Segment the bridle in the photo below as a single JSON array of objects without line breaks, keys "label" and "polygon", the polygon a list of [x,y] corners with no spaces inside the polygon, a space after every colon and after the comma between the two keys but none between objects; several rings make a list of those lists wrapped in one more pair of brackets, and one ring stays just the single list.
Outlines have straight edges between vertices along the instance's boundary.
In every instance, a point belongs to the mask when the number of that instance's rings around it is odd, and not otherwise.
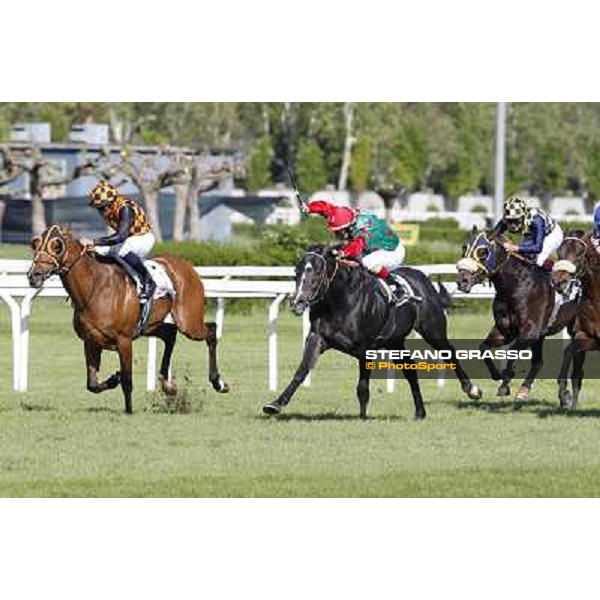
[{"label": "bridle", "polygon": [[589,261],[587,257],[588,245],[584,239],[574,236],[565,236],[561,245],[568,241],[574,241],[581,246],[581,252],[576,250],[575,255],[575,262],[569,261],[575,268],[574,276],[579,277],[583,274],[589,271]]},{"label": "bridle", "polygon": [[487,242],[494,248],[499,244],[496,240],[489,239],[484,232],[480,232],[477,236],[468,246],[464,256],[456,265],[459,270],[463,269],[473,273],[477,282],[479,282],[485,277],[492,277],[497,274],[506,260],[513,253],[507,253],[504,259],[498,263],[495,269],[490,269],[482,260],[480,251],[485,249],[480,246],[475,247],[479,240],[483,238]]},{"label": "bridle", "polygon": [[305,256],[317,256],[322,262],[324,267],[321,273],[317,284],[310,295],[306,300],[309,305],[315,304],[325,293],[329,288],[337,272],[339,264],[336,258],[335,266],[331,275],[328,274],[328,270],[327,259],[322,254],[312,251],[305,252]]},{"label": "bridle", "polygon": [[[79,254],[72,260],[70,264],[61,263],[67,252],[67,245],[64,233],[59,226],[55,224],[50,227],[40,239],[40,243],[37,250],[35,250],[31,268],[38,260],[41,255],[44,259],[40,262],[50,262],[53,266],[49,273],[61,275],[68,273],[87,251],[87,247],[83,246]],[[54,239],[53,234],[61,241],[63,247],[60,253],[53,252],[48,243]]]},{"label": "bridle", "polygon": [[466,262],[464,269],[472,272],[475,276],[478,283],[485,277],[492,278],[498,273],[509,258],[512,258],[530,267],[536,266],[536,263],[521,255],[515,252],[507,251],[504,257],[500,260],[496,259],[497,263],[495,269],[491,269],[484,264],[480,258],[478,252],[482,247],[473,247],[482,236],[493,248],[499,245],[497,239],[491,239],[486,236],[485,232],[481,232],[469,245],[464,257],[457,265],[460,271],[462,261],[469,261],[477,266],[476,270],[467,268]]}]

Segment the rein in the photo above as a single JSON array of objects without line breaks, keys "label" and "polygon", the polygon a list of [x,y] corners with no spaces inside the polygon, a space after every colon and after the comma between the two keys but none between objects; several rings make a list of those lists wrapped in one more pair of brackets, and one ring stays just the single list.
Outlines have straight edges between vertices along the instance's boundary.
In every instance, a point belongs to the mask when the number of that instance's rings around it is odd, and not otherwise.
[{"label": "rein", "polygon": [[323,261],[324,269],[317,286],[307,301],[308,301],[309,305],[313,305],[329,288],[338,270],[339,264],[337,260],[335,262],[335,267],[330,277],[327,272],[327,261],[325,257],[317,252],[310,251],[305,253],[305,255],[317,256]]},{"label": "rein", "polygon": [[[489,239],[482,231],[471,243],[464,257],[456,266],[461,269],[461,262],[465,261],[462,267],[472,272],[483,271],[483,274],[489,278],[494,277],[501,269],[509,258],[513,258],[530,267],[537,266],[535,262],[515,252],[507,252],[503,260],[499,261],[495,269],[491,270],[483,263],[479,257],[477,252],[481,247],[474,247],[477,242],[483,237],[489,243],[494,247],[498,247],[498,241],[494,239]],[[477,269],[468,268],[473,264],[476,265]]]}]

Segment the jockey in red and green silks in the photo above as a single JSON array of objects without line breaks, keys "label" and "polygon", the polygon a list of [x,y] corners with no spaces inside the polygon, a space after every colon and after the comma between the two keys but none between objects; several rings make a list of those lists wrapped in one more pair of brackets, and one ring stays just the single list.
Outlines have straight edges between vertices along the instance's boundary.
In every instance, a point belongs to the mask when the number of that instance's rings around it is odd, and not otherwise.
[{"label": "jockey in red and green silks", "polygon": [[326,218],[328,227],[337,237],[347,243],[338,251],[338,255],[343,258],[354,258],[359,260],[363,266],[384,280],[388,279],[394,283],[390,276],[391,271],[402,265],[405,255],[405,250],[398,236],[385,221],[369,211],[357,210],[347,207],[339,207],[325,201],[318,200],[310,202],[306,205],[306,211],[310,214],[318,214]]}]

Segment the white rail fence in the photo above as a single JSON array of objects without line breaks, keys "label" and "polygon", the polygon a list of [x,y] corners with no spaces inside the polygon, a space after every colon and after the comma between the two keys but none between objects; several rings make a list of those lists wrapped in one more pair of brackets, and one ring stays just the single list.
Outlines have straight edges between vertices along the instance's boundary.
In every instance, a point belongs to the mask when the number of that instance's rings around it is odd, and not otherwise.
[{"label": "white rail fence", "polygon": [[[269,267],[242,266],[238,267],[195,267],[196,272],[202,277],[207,297],[217,299],[216,318],[218,338],[223,337],[226,299],[231,298],[255,299],[260,298],[269,300],[267,328],[268,360],[268,390],[275,391],[278,385],[277,352],[277,324],[280,305],[285,298],[294,292],[294,267]],[[29,340],[30,333],[29,322],[33,300],[39,297],[66,299],[67,295],[58,277],[51,277],[39,291],[29,287],[26,275],[30,265],[29,260],[0,260],[0,297],[9,308],[11,315],[13,379],[13,390],[24,392],[28,389]],[[458,291],[454,282],[448,282],[444,284],[454,298],[479,299],[490,299],[494,297],[494,289],[488,285],[476,285],[469,295]],[[157,338],[148,338],[147,389],[154,391],[156,384]],[[455,275],[455,266],[450,264],[415,266],[427,275]],[[307,310],[303,316],[302,343],[308,334],[310,325]],[[389,379],[388,390],[394,390],[394,379]],[[441,386],[444,382],[443,377],[437,381]],[[304,385],[311,385],[309,376]]]}]

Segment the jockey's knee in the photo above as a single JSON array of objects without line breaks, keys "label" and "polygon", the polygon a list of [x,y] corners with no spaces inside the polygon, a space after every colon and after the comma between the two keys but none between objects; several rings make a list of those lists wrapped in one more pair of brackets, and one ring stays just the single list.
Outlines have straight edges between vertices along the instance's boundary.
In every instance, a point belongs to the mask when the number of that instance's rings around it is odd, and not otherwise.
[{"label": "jockey's knee", "polygon": [[384,267],[380,265],[373,265],[369,266],[365,266],[370,272],[379,277],[383,279],[386,279],[389,275],[390,274],[389,270]]}]

